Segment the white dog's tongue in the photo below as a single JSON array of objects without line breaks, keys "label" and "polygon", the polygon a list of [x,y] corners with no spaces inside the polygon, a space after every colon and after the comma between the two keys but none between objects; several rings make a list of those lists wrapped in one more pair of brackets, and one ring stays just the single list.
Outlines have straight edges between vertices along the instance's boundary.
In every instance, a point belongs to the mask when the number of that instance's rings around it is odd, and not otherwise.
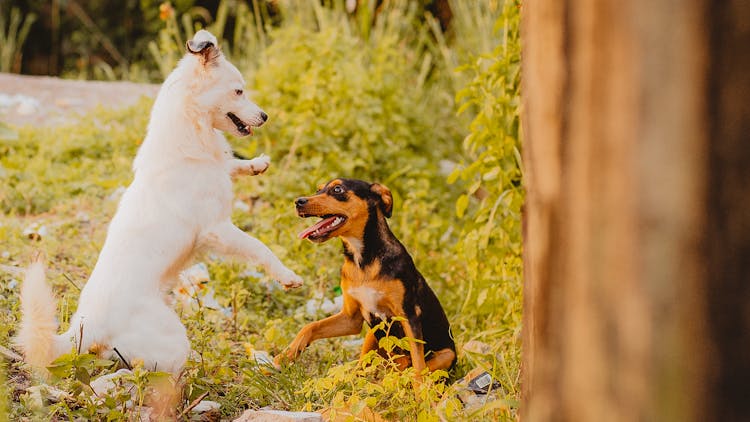
[{"label": "white dog's tongue", "polygon": [[326,218],[299,233],[298,236],[300,239],[304,239],[317,232],[328,227],[333,224],[334,220],[336,220],[337,216],[331,216],[333,217]]}]

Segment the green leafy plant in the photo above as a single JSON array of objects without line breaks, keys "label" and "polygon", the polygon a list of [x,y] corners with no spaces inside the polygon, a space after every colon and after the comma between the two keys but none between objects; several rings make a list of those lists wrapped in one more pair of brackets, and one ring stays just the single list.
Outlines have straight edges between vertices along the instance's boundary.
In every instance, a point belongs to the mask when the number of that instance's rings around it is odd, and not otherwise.
[{"label": "green leafy plant", "polygon": [[[409,339],[387,336],[379,340],[379,346],[388,357],[381,355],[376,351],[370,351],[359,362],[353,361],[330,368],[324,377],[308,380],[301,391],[308,399],[309,407],[314,403],[325,403],[331,411],[334,418],[337,413],[359,417],[367,409],[371,412],[376,412],[389,419],[402,420],[439,420],[434,409],[441,400],[446,389],[447,371],[437,371],[424,374],[422,381],[416,383],[414,367],[400,372],[397,359],[410,350]],[[390,322],[382,322],[369,329],[389,332],[393,323],[400,323],[401,318],[395,318]],[[399,406],[392,405],[399,402]]]},{"label": "green leafy plant", "polygon": [[456,204],[456,213],[459,218],[466,217],[472,198],[476,199],[475,207],[470,210],[473,221],[465,226],[465,236],[460,244],[473,263],[469,268],[469,275],[473,278],[480,276],[480,264],[489,269],[501,267],[500,261],[485,261],[494,257],[503,261],[507,256],[521,257],[520,209],[523,202],[523,189],[521,185],[522,170],[519,130],[520,86],[520,48],[518,26],[518,6],[512,2],[507,2],[504,15],[496,24],[496,30],[502,31],[502,40],[492,53],[477,57],[473,62],[459,68],[460,71],[470,72],[475,76],[469,85],[457,93],[457,99],[461,104],[458,113],[474,110],[474,117],[470,125],[471,132],[462,142],[468,158],[466,163],[455,170],[448,181],[453,182],[460,178],[469,182],[469,190],[460,196]]},{"label": "green leafy plant", "polygon": [[477,56],[458,70],[472,74],[472,81],[455,96],[460,104],[459,113],[470,113],[473,117],[468,134],[463,143],[467,160],[455,170],[447,180],[452,183],[462,179],[469,189],[456,200],[455,212],[464,222],[456,249],[466,263],[469,283],[462,310],[476,309],[479,315],[492,315],[501,329],[484,332],[485,338],[495,338],[495,353],[485,356],[477,356],[480,365],[491,367],[508,391],[516,391],[518,372],[522,277],[522,248],[521,209],[524,199],[519,117],[520,113],[520,81],[519,2],[508,1],[503,4],[503,11],[494,28],[500,36],[499,42],[492,52]]}]

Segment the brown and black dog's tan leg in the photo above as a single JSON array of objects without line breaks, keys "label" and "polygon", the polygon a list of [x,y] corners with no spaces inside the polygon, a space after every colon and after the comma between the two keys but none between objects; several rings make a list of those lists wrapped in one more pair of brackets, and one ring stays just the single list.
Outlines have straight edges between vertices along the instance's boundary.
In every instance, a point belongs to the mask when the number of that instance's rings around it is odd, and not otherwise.
[{"label": "brown and black dog's tan leg", "polygon": [[364,339],[360,355],[360,362],[370,351],[374,350],[378,350],[379,346],[378,340],[375,334],[375,329],[369,329]]},{"label": "brown and black dog's tan leg", "polygon": [[409,339],[411,363],[416,372],[416,377],[417,381],[421,381],[422,375],[426,366],[424,355],[424,344],[414,340],[422,340],[422,328],[418,318],[413,317],[403,321],[402,324],[405,334]]},{"label": "brown and black dog's tan leg", "polygon": [[448,370],[452,364],[456,356],[455,352],[449,348],[445,348],[432,353],[430,359],[425,363],[431,372],[439,369]]},{"label": "brown and black dog's tan leg", "polygon": [[303,327],[284,353],[276,357],[274,361],[275,365],[280,365],[284,361],[292,362],[311,342],[319,339],[343,336],[348,335],[357,334],[361,332],[364,319],[359,311],[357,303],[352,300],[347,300],[346,295],[343,308],[341,312],[325,319],[313,322]]}]

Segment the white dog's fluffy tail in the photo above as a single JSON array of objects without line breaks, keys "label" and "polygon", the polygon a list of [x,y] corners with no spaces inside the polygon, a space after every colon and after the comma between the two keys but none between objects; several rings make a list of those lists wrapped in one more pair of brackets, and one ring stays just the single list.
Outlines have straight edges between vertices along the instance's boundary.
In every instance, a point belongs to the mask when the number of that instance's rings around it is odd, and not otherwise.
[{"label": "white dog's fluffy tail", "polygon": [[44,265],[41,260],[37,260],[27,268],[20,295],[22,316],[19,330],[15,338],[15,342],[24,352],[26,362],[37,368],[44,368],[61,353],[66,346],[56,334],[58,327],[56,316],[56,302],[51,288],[46,281]]}]

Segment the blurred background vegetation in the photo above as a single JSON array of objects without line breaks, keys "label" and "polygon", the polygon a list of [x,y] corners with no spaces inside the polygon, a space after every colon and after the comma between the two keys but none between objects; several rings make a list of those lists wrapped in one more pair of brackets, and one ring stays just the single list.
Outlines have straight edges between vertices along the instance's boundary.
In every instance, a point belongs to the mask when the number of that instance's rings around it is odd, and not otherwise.
[{"label": "blurred background vegetation", "polygon": [[[184,41],[203,26],[218,36],[223,50],[245,76],[251,96],[272,118],[252,139],[229,139],[237,151],[248,157],[264,151],[274,160],[267,176],[238,180],[234,222],[271,246],[277,254],[306,280],[305,287],[289,294],[265,289],[239,265],[216,261],[208,264],[220,304],[235,309],[230,317],[204,308],[182,315],[201,361],[189,364],[185,402],[208,390],[228,417],[245,407],[273,406],[290,409],[350,406],[372,398],[372,384],[339,365],[357,354],[322,340],[303,354],[303,362],[269,381],[247,357],[247,346],[278,353],[302,325],[319,316],[299,311],[310,298],[331,298],[338,282],[339,245],[290,241],[303,224],[294,214],[291,199],[334,177],[354,177],[384,183],[394,193],[395,209],[391,224],[444,304],[459,348],[459,362],[452,381],[474,368],[486,369],[502,386],[500,393],[472,408],[463,408],[440,389],[416,402],[395,385],[367,404],[394,420],[435,420],[438,409],[447,420],[515,420],[519,398],[522,254],[521,235],[522,173],[519,121],[520,59],[519,0],[375,1],[242,0],[157,2],[149,0],[89,2],[81,0],[27,1],[0,3],[0,36],[13,42],[0,43],[0,55],[10,71],[77,78],[160,82],[184,53]],[[62,298],[60,315],[64,326],[78,296],[66,278],[84,282],[93,265],[114,207],[110,199],[132,179],[130,164],[145,131],[151,100],[144,100],[134,108],[118,112],[99,110],[70,126],[17,128],[18,139],[0,144],[3,187],[0,191],[0,239],[7,248],[0,264],[24,267],[30,254],[41,247],[50,258],[51,278]],[[0,305],[13,311],[0,319],[0,341],[6,345],[17,323],[17,297],[13,277],[2,276]],[[16,385],[11,406],[13,415],[32,415],[22,390]],[[86,416],[101,411],[87,397],[64,406]],[[29,226],[48,229],[41,245],[28,239]],[[17,364],[8,369],[10,379],[20,379]],[[64,388],[75,379],[58,381]],[[45,412],[62,412],[60,405]]]},{"label": "blurred background vegetation", "polygon": [[[0,2],[0,48],[9,58],[3,62],[10,64],[1,71],[37,75],[47,75],[89,79],[125,79],[135,81],[159,81],[162,76],[159,60],[154,58],[149,45],[175,16],[180,16],[180,24],[190,28],[211,26],[217,35],[225,37],[231,48],[242,39],[237,36],[245,28],[248,9],[254,12],[253,20],[260,18],[261,22],[252,22],[265,28],[269,25],[278,26],[290,9],[305,8],[305,0],[282,1],[274,0],[175,0],[169,3],[158,0],[13,0]],[[453,17],[447,0],[421,0],[413,2],[418,7],[417,19],[422,19],[425,13],[436,16],[441,27],[447,30]],[[358,6],[357,1],[324,1],[320,2],[334,8],[337,4],[354,14]],[[379,7],[388,2],[378,1],[374,6]]]}]

